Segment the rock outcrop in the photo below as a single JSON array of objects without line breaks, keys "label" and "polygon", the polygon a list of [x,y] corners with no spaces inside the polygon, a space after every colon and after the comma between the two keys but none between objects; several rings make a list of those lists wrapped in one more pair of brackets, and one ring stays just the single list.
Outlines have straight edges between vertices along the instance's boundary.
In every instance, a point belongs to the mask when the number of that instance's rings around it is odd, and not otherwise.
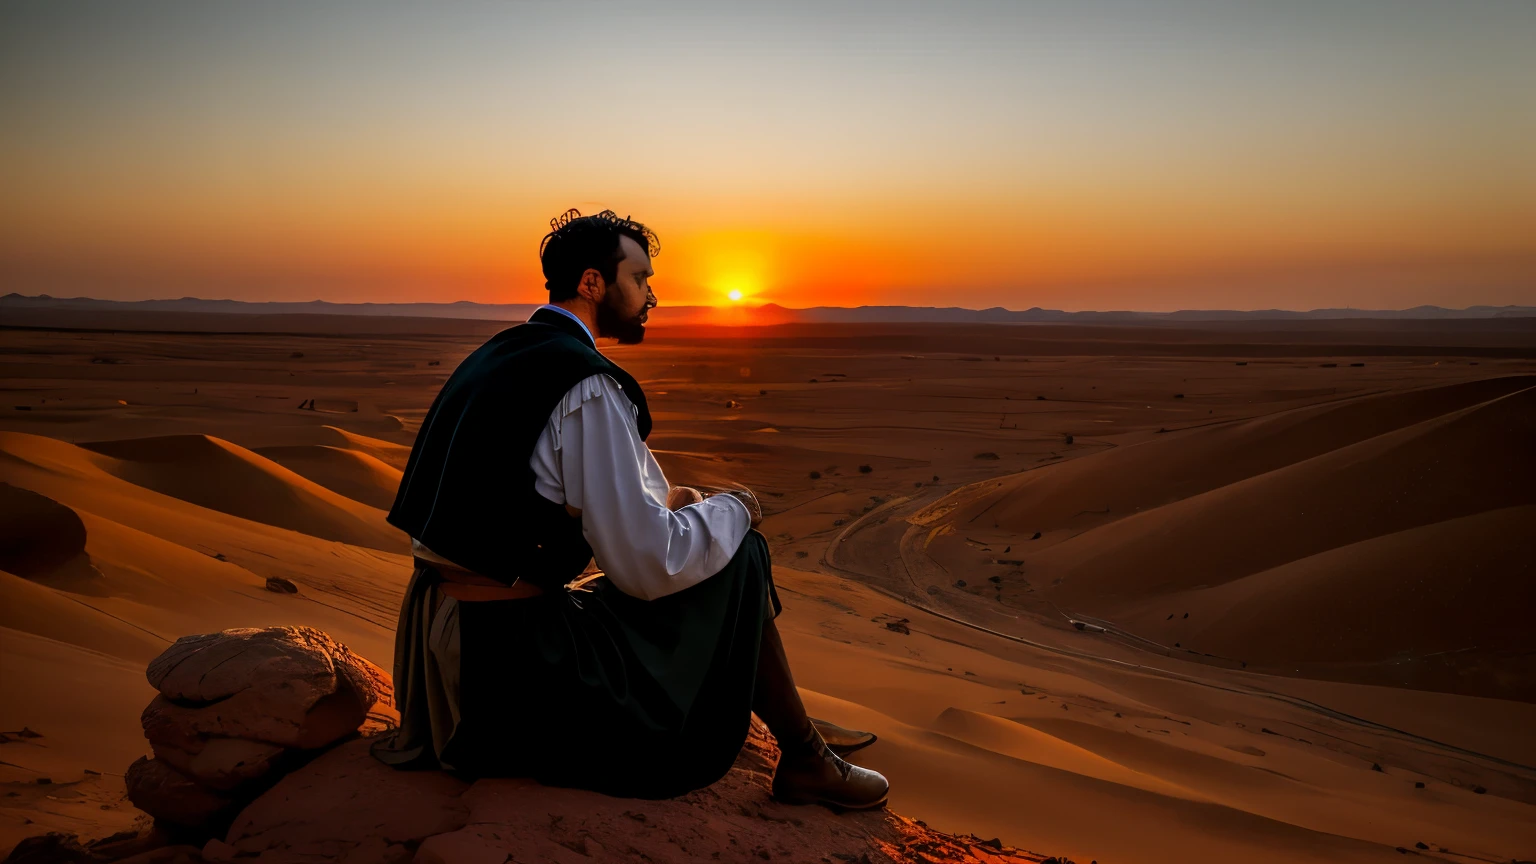
[{"label": "rock outcrop", "polygon": [[505,864],[509,862],[828,862],[896,862],[902,864],[1054,861],[1005,846],[999,841],[943,834],[887,810],[841,814],[819,807],[794,807],[773,801],[769,789],[778,748],[756,720],[736,764],[720,782],[668,801],[621,799],[582,790],[544,787],[528,779],[482,779],[471,782],[439,771],[397,771],[371,758],[368,737],[393,725],[392,687],[385,673],[309,627],[226,631],[181,639],[150,665],[149,680],[160,692],[142,716],[156,758],[138,760],[126,774],[130,799],[157,819],[157,827],[132,840],[84,845],[63,835],[34,838],[18,848],[14,861],[140,864],[315,864]]},{"label": "rock outcrop", "polygon": [[235,813],[291,770],[345,737],[386,728],[393,723],[393,693],[389,677],[380,669],[312,627],[231,630],[182,638],[151,663],[146,676],[159,693],[140,717],[155,757],[138,759],[126,772],[127,793],[134,804],[168,826],[219,833]]},{"label": "rock outcrop", "polygon": [[238,815],[224,842],[210,842],[202,852],[207,860],[267,864],[333,861],[348,864],[502,864],[506,862],[741,862],[974,862],[1041,862],[1045,857],[1009,848],[995,840],[947,835],[887,811],[838,814],[820,807],[795,807],[772,801],[768,790],[778,751],[764,728],[755,723],[745,747],[727,776],[712,786],[675,799],[649,800],[614,798],[582,790],[544,787],[527,779],[481,779],[470,784],[439,772],[401,772],[380,764],[369,755],[367,741],[348,742],[289,775]]}]

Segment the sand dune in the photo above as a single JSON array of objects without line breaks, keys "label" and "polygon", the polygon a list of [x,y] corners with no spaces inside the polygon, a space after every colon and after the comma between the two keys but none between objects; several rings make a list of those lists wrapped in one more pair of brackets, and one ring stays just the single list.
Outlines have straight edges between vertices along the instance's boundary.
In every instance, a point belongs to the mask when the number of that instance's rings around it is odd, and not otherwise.
[{"label": "sand dune", "polygon": [[[1536,643],[1511,610],[1532,608],[1531,566],[1536,539],[1536,389],[1529,378],[1513,378],[1362,399],[1167,437],[958,491],[914,518],[925,528],[924,552],[950,569],[998,575],[1000,590],[977,577],[971,592],[1029,606],[1045,601],[1069,614],[1094,617],[1172,648],[1293,672],[1323,663],[1312,675],[1485,694],[1536,698],[1536,680],[1523,658]],[[985,557],[968,536],[1014,551]]]},{"label": "sand dune", "polygon": [[[122,479],[111,468],[142,479],[147,472],[122,471],[120,460],[64,442],[18,433],[0,433],[0,546],[10,566],[0,569],[0,730],[33,729],[41,738],[0,737],[0,783],[18,795],[0,800],[0,849],[38,830],[38,825],[96,835],[130,827],[136,813],[123,797],[120,772],[146,748],[136,717],[152,694],[143,675],[145,663],[182,635],[232,627],[309,624],[333,634],[377,662],[388,664],[392,649],[392,623],[409,569],[406,556],[355,547],[209,509]],[[223,491],[236,498],[245,487],[262,494],[276,478],[319,488],[275,465],[264,472],[260,463],[220,475]],[[298,595],[267,591],[268,577],[284,578],[300,586]],[[168,473],[186,462],[169,461],[160,467]],[[35,778],[48,777],[53,784],[39,788]],[[312,505],[318,496],[293,496]]]},{"label": "sand dune", "polygon": [[[1192,590],[1156,598],[1138,612],[1118,612],[1115,619],[1142,636],[1263,666],[1340,664],[1357,679],[1367,670],[1348,670],[1348,664],[1380,664],[1380,682],[1411,687],[1500,693],[1519,698],[1536,697],[1536,672],[1527,659],[1535,647],[1528,616],[1536,606],[1536,507],[1527,504],[1446,520],[1341,546],[1212,588]],[[1171,621],[1165,618],[1171,608],[1181,610]]]},{"label": "sand dune", "polygon": [[[1160,794],[1050,764],[1016,756],[951,735],[907,725],[872,711],[829,705],[815,693],[807,693],[807,707],[878,732],[882,740],[860,763],[909,780],[901,789],[893,786],[891,808],[922,813],[935,824],[971,823],[979,834],[1003,833],[1019,816],[1027,814],[1035,848],[1082,859],[1166,862],[1239,860],[1259,864],[1305,860],[1356,861],[1391,861],[1396,852],[1374,844],[1325,834],[1182,795]],[[1178,850],[1148,850],[1144,840],[1160,833],[1168,823],[1178,823],[1187,831]],[[958,788],[945,778],[965,776],[968,781]],[[1106,760],[1083,759],[1100,765]],[[1133,773],[1120,768],[1121,777]]]},{"label": "sand dune", "polygon": [[318,431],[321,435],[321,441],[315,442],[340,449],[355,451],[372,457],[399,471],[404,471],[412,447],[367,436],[329,425],[323,425]]},{"label": "sand dune", "polygon": [[385,549],[401,549],[400,533],[386,524],[380,511],[332,491],[256,453],[221,439],[203,435],[184,435],[90,443],[84,448],[110,458],[94,460],[100,469],[135,484],[202,506],[244,518],[354,545]]},{"label": "sand dune", "polygon": [[[154,693],[143,675],[143,661],[124,658],[0,626],[0,677],[8,697],[0,702],[0,726],[11,733],[27,726],[43,736],[33,739],[11,737],[0,750],[0,782],[9,794],[0,797],[0,850],[7,850],[21,838],[52,829],[96,837],[134,828],[143,815],[125,800],[121,774],[126,763],[149,752],[137,723],[141,710]],[[40,786],[40,777],[52,782]]]},{"label": "sand dune", "polygon": [[[1398,847],[1447,860],[1511,860],[1536,850],[1536,775],[1529,736],[1536,704],[1521,701],[1531,578],[1531,362],[1460,356],[1456,333],[1425,336],[1449,345],[1428,360],[1395,343],[1361,367],[1315,359],[1232,363],[1233,335],[1186,350],[1169,330],[1150,354],[1121,337],[1106,356],[1099,335],[1035,328],[824,334],[815,337],[662,334],[614,355],[655,390],[656,450],[672,479],[747,483],[764,495],[787,646],[812,713],[882,736],[855,758],[893,778],[892,808],[946,831],[970,832],[1081,861],[1398,861]],[[404,538],[381,521],[409,449],[392,416],[419,420],[446,373],[479,339],[414,334],[374,339],[306,337],[301,358],[288,336],[0,332],[13,343],[0,360],[14,386],[0,441],[0,731],[31,727],[44,737],[1,740],[0,850],[19,837],[57,828],[101,836],[133,822],[114,775],[145,749],[136,718],[149,696],[143,661],[177,636],[235,626],[312,625],[388,667],[400,595],[410,571]],[[1098,616],[1179,650],[1065,628],[1051,602]],[[359,413],[331,415],[294,408],[304,398],[359,404]],[[1310,357],[1315,348],[1284,340],[1270,357]],[[1248,658],[1249,669],[1182,649]],[[297,594],[268,591],[269,577],[294,583]],[[1469,681],[1496,699],[1454,695]],[[101,352],[125,362],[90,365]]]},{"label": "sand dune", "polygon": [[1030,558],[1028,570],[1039,581],[1064,580],[1053,593],[1065,602],[1096,601],[1116,604],[1202,585],[1216,585],[1352,542],[1495,509],[1536,502],[1536,387],[1404,427],[1291,465],[1122,519],[1096,531],[1067,540]]},{"label": "sand dune", "polygon": [[78,515],[71,509],[45,496],[5,483],[0,483],[0,569],[24,576],[52,571],[83,554],[85,549],[86,530]]},{"label": "sand dune", "polygon": [[[77,513],[86,529],[86,552],[95,577],[67,566],[31,577],[33,581],[80,597],[110,613],[150,629],[168,642],[217,621],[220,627],[307,623],[334,633],[377,662],[388,662],[399,595],[409,574],[408,556],[349,545],[213,510],[125,481],[100,467],[111,458],[64,442],[18,433],[0,433],[0,481],[44,495]],[[301,586],[300,594],[283,596],[264,590],[268,577],[284,578]],[[403,550],[406,541],[397,533],[392,543]]]},{"label": "sand dune", "polygon": [[932,729],[954,739],[1012,758],[1155,793],[1193,800],[1206,800],[1205,796],[1191,789],[1178,786],[1151,774],[1143,774],[1086,749],[1027,725],[989,714],[951,707],[944,710],[932,724]]},{"label": "sand dune", "polygon": [[957,495],[944,506],[960,505],[946,521],[986,529],[995,526],[1013,534],[1043,533],[1038,545],[1047,546],[1083,530],[1211,490],[1536,385],[1536,375],[1483,380],[1304,407],[1237,422],[1150,437],[1120,445],[1094,457],[1000,479],[973,491],[974,497]]},{"label": "sand dune", "polygon": [[152,632],[99,611],[76,596],[0,570],[0,627],[31,634],[121,659],[146,662],[165,650],[168,643]]},{"label": "sand dune", "polygon": [[[1215,861],[1392,860],[1396,848],[1426,839],[1465,855],[1536,842],[1536,831],[1506,821],[1530,806],[1443,785],[1465,756],[1421,762],[1428,751],[1419,743],[1401,751],[1356,725],[1321,724],[1301,712],[1250,714],[1255,705],[1232,688],[1158,684],[1135,670],[1112,673],[1094,663],[1015,650],[945,621],[914,615],[911,635],[896,635],[867,619],[871,612],[894,613],[902,607],[885,598],[870,598],[861,587],[781,568],[780,584],[796,601],[786,605],[786,641],[801,664],[802,694],[812,713],[879,733],[881,740],[855,759],[905,781],[892,789],[892,806],[945,826],[963,825],[985,836],[1023,831],[1040,849],[1082,860]],[[1505,705],[1483,699],[1483,710],[1502,714]],[[1365,750],[1354,750],[1349,739],[1371,741]],[[1178,836],[1175,847],[1151,839]],[[1414,787],[1423,780],[1434,793]]]},{"label": "sand dune", "polygon": [[256,448],[255,452],[330,490],[350,499],[387,512],[392,505],[402,476],[401,470],[366,452],[329,445],[295,445]]},{"label": "sand dune", "polygon": [[[0,572],[1,626],[125,659],[143,661],[155,656],[179,636],[212,628],[305,623],[339,634],[370,656],[388,660],[391,634],[382,626],[359,617],[356,600],[331,595],[304,575],[305,560],[297,554],[275,562],[287,568],[286,577],[300,585],[299,595],[276,594],[266,589],[266,577],[244,566],[89,513],[81,511],[88,532],[87,551],[91,567],[88,577],[65,568],[26,579]],[[326,550],[323,541],[317,541],[320,562],[334,570],[353,570]],[[397,598],[405,575],[402,571],[386,589]]]}]

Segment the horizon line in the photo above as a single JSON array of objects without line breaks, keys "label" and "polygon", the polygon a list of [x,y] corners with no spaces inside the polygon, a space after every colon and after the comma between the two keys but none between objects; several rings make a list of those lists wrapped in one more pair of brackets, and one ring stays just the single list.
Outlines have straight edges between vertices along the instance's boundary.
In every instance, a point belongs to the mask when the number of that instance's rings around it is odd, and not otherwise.
[{"label": "horizon line", "polygon": [[[717,311],[778,309],[790,312],[828,310],[895,309],[1015,313],[1046,312],[1066,314],[1121,314],[1160,315],[1231,312],[1248,314],[1273,312],[1303,314],[1332,311],[1399,313],[1423,310],[1437,310],[1447,312],[1467,312],[1476,309],[1503,310],[1536,310],[1536,305],[1510,304],[1499,305],[1474,303],[1459,308],[1425,304],[1401,308],[1371,308],[1348,306],[1291,309],[1276,307],[1243,309],[1237,308],[1183,308],[1165,311],[1129,309],[1051,309],[1036,305],[1026,308],[1014,308],[996,305],[985,307],[892,304],[863,304],[856,306],[824,305],[796,307],[770,302],[754,305],[741,302],[728,305],[688,304],[655,307],[670,310],[706,310]],[[285,305],[320,305],[344,307],[404,307],[417,306],[526,307],[535,308],[546,304],[537,302],[517,302],[491,303],[469,300],[437,301],[333,301],[316,298],[311,300],[245,300],[230,298],[211,298],[191,296],[122,300],[84,296],[58,297],[49,294],[27,295],[15,291],[0,296],[0,302],[20,300],[71,302],[83,301],[95,303],[130,305],[136,304],[192,302],[262,306]]]}]

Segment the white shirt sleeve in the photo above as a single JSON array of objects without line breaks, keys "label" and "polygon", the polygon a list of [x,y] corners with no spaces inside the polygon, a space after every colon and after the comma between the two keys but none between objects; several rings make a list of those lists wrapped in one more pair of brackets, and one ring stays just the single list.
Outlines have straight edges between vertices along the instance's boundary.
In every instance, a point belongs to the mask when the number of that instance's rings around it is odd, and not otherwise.
[{"label": "white shirt sleeve", "polygon": [[608,579],[623,592],[648,601],[683,590],[719,572],[734,555],[750,527],[750,516],[742,502],[729,495],[719,495],[672,512],[665,506],[670,484],[636,429],[635,407],[613,378],[599,373],[576,384],[557,405],[530,458],[537,492],[548,500],[582,510],[583,533]]}]

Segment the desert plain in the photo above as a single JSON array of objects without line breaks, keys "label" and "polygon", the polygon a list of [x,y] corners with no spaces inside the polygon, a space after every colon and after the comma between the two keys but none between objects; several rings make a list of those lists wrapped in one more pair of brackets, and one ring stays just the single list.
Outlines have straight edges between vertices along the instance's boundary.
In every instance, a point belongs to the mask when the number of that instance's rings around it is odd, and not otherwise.
[{"label": "desert plain", "polygon": [[[853,759],[891,777],[890,808],[946,832],[967,832],[1083,862],[1536,860],[1536,318],[1461,321],[1320,321],[1110,325],[827,325],[654,327],[643,345],[604,349],[645,385],[656,427],[648,442],[674,483],[750,485],[763,499],[787,646],[812,714],[881,736]],[[101,837],[144,819],[123,797],[123,768],[147,750],[137,717],[152,695],[143,667],[179,636],[241,626],[313,625],[389,669],[398,603],[411,570],[407,539],[383,520],[419,422],[453,366],[505,323],[394,318],[83,313],[0,328],[0,855],[24,837],[53,829]]]}]

